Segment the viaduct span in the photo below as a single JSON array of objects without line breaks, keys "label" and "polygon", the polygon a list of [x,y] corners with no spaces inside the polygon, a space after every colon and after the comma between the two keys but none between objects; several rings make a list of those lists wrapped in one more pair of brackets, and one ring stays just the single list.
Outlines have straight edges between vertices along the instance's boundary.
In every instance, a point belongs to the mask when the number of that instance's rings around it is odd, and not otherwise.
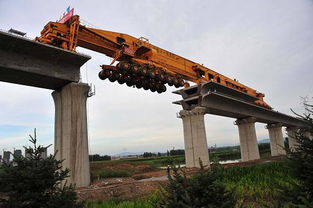
[{"label": "viaduct span", "polygon": [[87,116],[86,105],[89,89],[88,85],[80,82],[80,67],[92,57],[65,50],[8,33],[0,32],[0,81],[31,86],[53,90],[52,95],[55,105],[55,134],[54,147],[57,152],[56,159],[65,159],[62,166],[71,169],[69,182],[75,182],[77,187],[85,187],[90,185],[90,177],[88,147]]},{"label": "viaduct span", "polygon": [[[75,182],[77,187],[85,187],[90,185],[90,176],[88,152],[88,140],[86,106],[89,89],[88,85],[80,82],[80,67],[91,58],[88,56],[44,44],[4,32],[0,32],[0,81],[31,86],[53,90],[52,95],[55,105],[55,138],[54,145],[58,159],[64,159],[63,166],[71,170],[70,183]],[[204,114],[213,114],[237,119],[235,123],[238,126],[242,159],[244,161],[260,159],[255,128],[255,122],[266,122],[271,144],[271,152],[273,156],[285,154],[283,147],[282,125],[287,128],[291,149],[295,144],[293,139],[296,130],[307,125],[303,120],[251,104],[253,97],[213,82],[209,82],[180,90],[174,93],[181,95],[183,99],[174,103],[183,107],[179,114],[183,121],[186,163],[186,167],[199,167],[199,157],[205,165],[209,165],[208,149],[204,121]]]},{"label": "viaduct span", "polygon": [[295,138],[295,134],[298,129],[307,127],[308,123],[301,119],[284,114],[252,104],[251,103],[255,98],[246,94],[242,93],[223,85],[210,81],[210,82],[175,91],[174,93],[181,95],[183,99],[173,103],[181,105],[184,109],[179,112],[179,116],[183,121],[185,147],[186,167],[199,167],[199,157],[205,165],[210,165],[209,161],[204,119],[204,114],[211,114],[234,118],[237,120],[233,123],[238,126],[242,161],[246,161],[255,160],[260,158],[255,127],[255,122],[265,123],[269,133],[271,152],[271,156],[285,155],[284,142],[282,127],[286,127],[290,148],[294,150],[296,143]]}]

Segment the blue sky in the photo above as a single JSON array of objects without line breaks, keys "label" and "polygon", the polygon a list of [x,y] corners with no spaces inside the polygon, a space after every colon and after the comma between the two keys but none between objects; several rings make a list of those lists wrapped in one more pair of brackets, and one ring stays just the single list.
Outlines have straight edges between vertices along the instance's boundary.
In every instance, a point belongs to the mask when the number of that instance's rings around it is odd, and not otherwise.
[{"label": "blue sky", "polygon": [[[13,28],[26,32],[28,37],[35,38],[48,21],[55,21],[65,10],[70,5],[81,18],[101,29],[127,33],[136,37],[145,36],[151,43],[209,67],[229,77],[236,78],[241,82],[264,93],[266,102],[280,112],[290,114],[290,107],[301,113],[301,96],[313,97],[312,72],[313,60],[313,0],[252,0],[248,1],[240,0],[188,0],[124,1],[120,0],[92,1],[75,0],[71,1],[0,0],[0,29],[5,30]],[[93,57],[81,69],[83,82],[92,83],[96,86],[96,95],[88,99],[89,141],[90,153],[113,154],[126,151],[130,152],[147,151],[164,152],[168,149],[184,147],[181,120],[175,116],[181,108],[170,103],[181,98],[171,93],[175,88],[168,88],[167,92],[161,95],[130,88],[98,79],[99,65],[110,63],[110,59],[101,54],[80,48],[77,50]],[[28,135],[37,127],[39,143],[44,145],[53,144],[54,132],[54,105],[50,90],[22,86],[1,82],[0,87],[0,149],[12,150],[14,146],[20,148],[24,145],[28,145]],[[233,145],[239,143],[238,131],[233,119],[207,115],[205,116],[208,145]],[[267,138],[268,134],[263,124],[257,124],[257,134],[259,139]]]}]

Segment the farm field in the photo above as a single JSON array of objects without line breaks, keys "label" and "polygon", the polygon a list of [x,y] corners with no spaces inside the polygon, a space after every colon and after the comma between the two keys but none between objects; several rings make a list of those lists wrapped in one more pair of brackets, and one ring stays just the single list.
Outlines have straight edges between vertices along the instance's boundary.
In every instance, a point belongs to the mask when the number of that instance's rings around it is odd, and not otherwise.
[{"label": "farm field", "polygon": [[[151,177],[151,173],[155,174],[160,175],[159,173],[162,167],[166,167],[168,165],[185,165],[185,159],[184,155],[178,155],[176,156],[168,156],[132,159],[114,160],[101,161],[91,162],[91,169],[92,181],[100,178],[129,177],[133,177],[136,179],[142,179],[147,177]],[[217,162],[218,161],[237,160],[241,158],[240,151],[239,149],[234,149],[230,151],[228,149],[224,151],[214,152],[209,155],[211,161]],[[266,148],[260,148],[260,155],[262,159],[270,158],[270,150],[268,145]]]},{"label": "farm field", "polygon": [[[156,193],[167,181],[154,181],[153,178],[160,179],[166,178],[167,173],[164,168],[168,165],[185,165],[185,159],[183,155],[176,156],[170,156],[143,158],[91,162],[91,170],[93,183],[96,189],[102,189],[101,193],[93,194],[82,191],[78,196],[86,196],[81,199],[91,199],[86,204],[86,208],[122,208],[126,207],[135,208],[150,208],[159,199]],[[237,207],[259,207],[263,206],[274,207],[274,205],[281,194],[280,188],[289,186],[290,182],[297,182],[292,177],[284,158],[279,157],[275,158],[271,158],[269,148],[263,146],[260,150],[261,159],[259,161],[224,164],[222,170],[219,182],[222,183],[229,189],[235,190],[235,194],[237,201]],[[221,151],[210,153],[210,160],[215,162],[228,160],[231,161],[240,159],[240,149],[228,149]],[[188,169],[186,174],[191,175],[198,170],[193,169]],[[108,194],[109,192],[114,194]],[[148,180],[145,182],[141,181]]]},{"label": "farm field", "polygon": [[[237,207],[276,207],[277,203],[282,203],[279,200],[283,193],[281,190],[282,187],[288,188],[292,182],[297,183],[297,181],[293,178],[289,169],[285,161],[276,161],[274,162],[269,162],[245,166],[238,166],[228,167],[221,169],[221,175],[219,182],[224,184],[229,189],[234,189],[237,202]],[[126,207],[135,208],[152,208],[155,201],[157,201],[157,195],[153,193],[148,196],[126,201],[119,201],[118,199],[106,201],[89,201],[86,205],[87,208],[122,208]]]}]

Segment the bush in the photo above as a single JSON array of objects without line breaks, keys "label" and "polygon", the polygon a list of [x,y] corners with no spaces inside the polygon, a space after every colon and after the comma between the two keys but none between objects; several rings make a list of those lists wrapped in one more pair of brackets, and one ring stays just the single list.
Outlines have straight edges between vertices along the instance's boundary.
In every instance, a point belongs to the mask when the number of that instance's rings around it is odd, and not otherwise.
[{"label": "bush", "polygon": [[218,168],[214,168],[205,170],[201,163],[201,168],[199,172],[188,178],[183,170],[179,168],[172,167],[173,172],[173,176],[169,175],[168,174],[169,182],[160,195],[160,201],[156,205],[156,207],[163,208],[179,208],[183,207],[198,208],[230,208],[235,206],[234,195],[232,191],[227,191],[223,184],[216,182],[220,174]]},{"label": "bush", "polygon": [[0,207],[13,208],[76,208],[81,207],[84,205],[76,202],[77,197],[72,185],[67,186],[65,182],[64,186],[60,184],[65,178],[69,176],[69,169],[62,170],[61,161],[56,160],[54,155],[42,160],[41,154],[44,152],[44,147],[36,145],[36,131],[33,139],[32,135],[30,141],[33,145],[33,148],[28,148],[29,156],[25,157],[21,156],[15,156],[12,163],[4,165],[3,171],[0,175],[0,190],[2,198],[0,201]]}]

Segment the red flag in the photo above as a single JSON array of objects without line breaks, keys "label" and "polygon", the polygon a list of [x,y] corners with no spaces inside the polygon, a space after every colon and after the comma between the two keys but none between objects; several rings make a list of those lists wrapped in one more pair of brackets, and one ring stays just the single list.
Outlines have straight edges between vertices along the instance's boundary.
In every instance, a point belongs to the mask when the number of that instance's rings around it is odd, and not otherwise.
[{"label": "red flag", "polygon": [[61,20],[57,21],[60,23],[65,23],[66,22],[73,16],[74,12],[74,8],[72,8],[69,12],[64,15]]}]

